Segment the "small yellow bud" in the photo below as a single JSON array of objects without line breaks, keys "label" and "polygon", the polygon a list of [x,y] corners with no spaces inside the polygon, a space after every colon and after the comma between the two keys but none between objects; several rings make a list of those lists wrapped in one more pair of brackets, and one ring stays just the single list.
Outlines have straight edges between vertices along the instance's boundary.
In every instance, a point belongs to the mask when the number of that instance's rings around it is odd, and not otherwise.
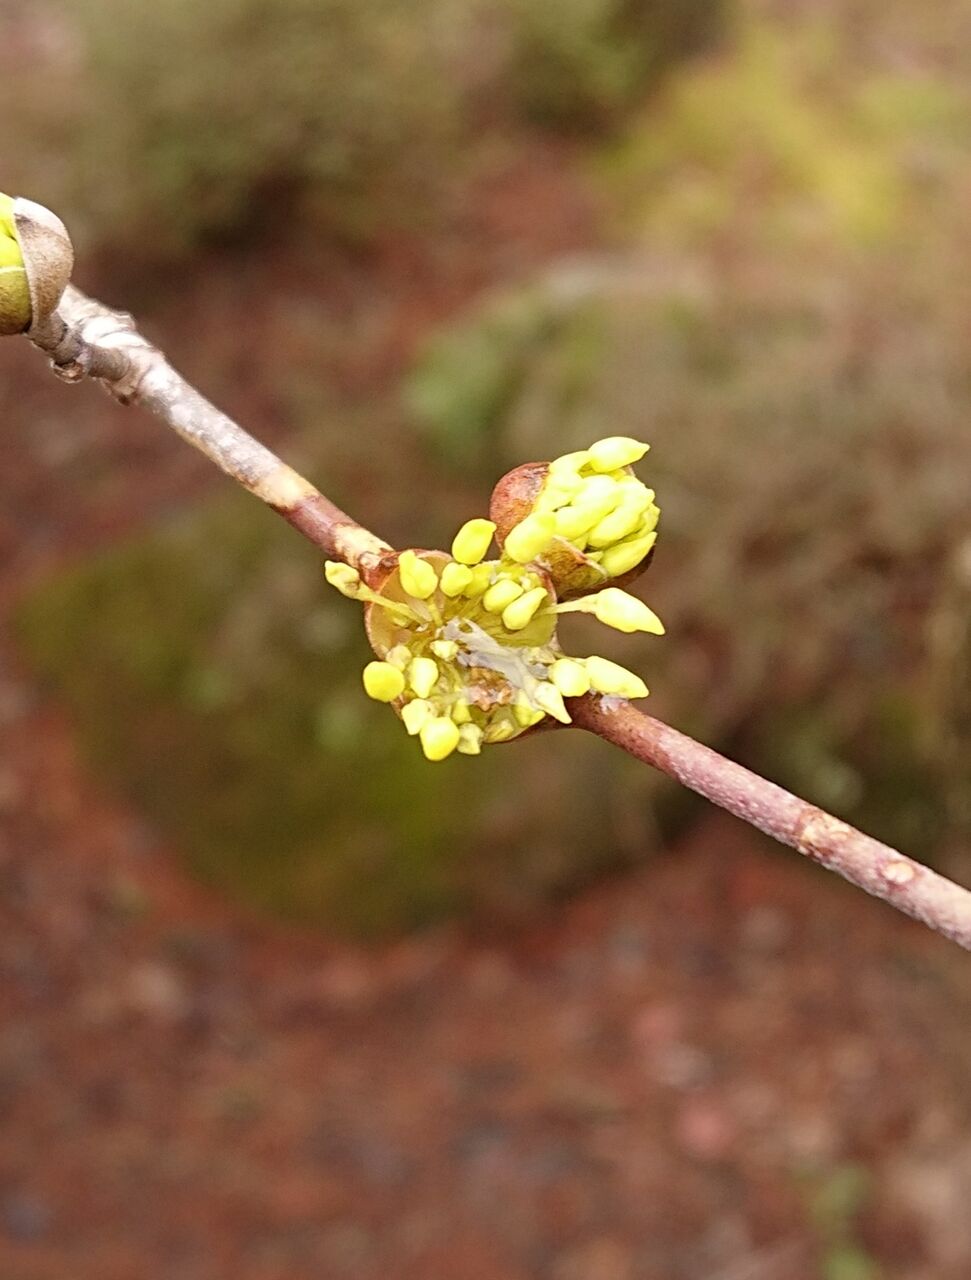
[{"label": "small yellow bud", "polygon": [[586,533],[614,511],[623,496],[623,491],[610,476],[596,476],[584,482],[583,490],[578,494],[571,505],[558,511],[553,519],[556,533],[570,540]]},{"label": "small yellow bud", "polygon": [[[518,725],[523,728],[527,727],[532,723],[537,712],[532,703],[524,691],[520,690],[517,695],[512,707],[513,714]],[[539,718],[542,718],[543,712],[538,712]]]},{"label": "small yellow bud", "polygon": [[555,517],[555,530],[557,535],[573,542],[579,540],[605,516],[601,506],[580,504],[575,506],[567,506],[557,511]]},{"label": "small yellow bud", "polygon": [[404,591],[414,599],[423,600],[430,598],[435,592],[438,586],[438,576],[433,566],[423,560],[412,550],[406,550],[399,556],[399,578]]},{"label": "small yellow bud", "polygon": [[631,465],[641,459],[649,449],[648,445],[629,437],[615,436],[600,440],[589,447],[589,465],[595,472],[611,472]]},{"label": "small yellow bud", "polygon": [[462,725],[470,723],[472,718],[469,703],[463,698],[457,698],[452,705],[450,713],[451,717],[456,724]]},{"label": "small yellow bud", "polygon": [[14,200],[8,195],[0,193],[0,237],[17,240],[14,207]]},{"label": "small yellow bud", "polygon": [[364,688],[369,697],[379,702],[390,702],[401,695],[405,687],[405,681],[402,672],[388,662],[372,661],[364,668],[363,675]]},{"label": "small yellow bud", "polygon": [[406,704],[401,711],[401,717],[409,736],[416,736],[422,728],[434,715],[434,709],[431,703],[422,699],[416,699]]},{"label": "small yellow bud", "polygon": [[502,617],[503,624],[509,631],[516,631],[524,629],[532,620],[542,605],[548,598],[548,593],[544,587],[536,587],[522,595],[503,610]]},{"label": "small yellow bud", "polygon": [[620,541],[637,530],[642,521],[642,510],[630,505],[623,504],[606,516],[591,529],[588,536],[589,544],[596,548],[604,548]]},{"label": "small yellow bud", "polygon": [[459,727],[449,717],[432,717],[422,726],[419,735],[423,751],[428,760],[435,762],[444,760],[458,747],[461,735]]},{"label": "small yellow bud", "polygon": [[461,527],[452,543],[452,554],[455,560],[462,564],[469,566],[477,564],[483,560],[490,546],[497,525],[486,519],[476,518],[467,522]]},{"label": "small yellow bud", "polygon": [[8,196],[0,194],[0,335],[11,335],[21,333],[30,327],[32,316],[30,291],[14,214],[14,201]]},{"label": "small yellow bud", "polygon": [[618,481],[608,475],[595,475],[585,480],[582,489],[575,500],[577,505],[603,506],[605,511],[613,510],[620,502],[624,492]]},{"label": "small yellow bud", "polygon": [[475,597],[483,594],[489,588],[496,566],[492,563],[485,563],[475,566],[471,571],[472,577],[464,592],[467,597]]},{"label": "small yellow bud", "polygon": [[0,194],[0,334],[19,333],[46,320],[56,308],[70,279],[73,266],[73,247],[64,224],[48,209],[24,198],[13,199]]},{"label": "small yellow bud", "polygon": [[583,466],[588,463],[590,455],[588,450],[579,450],[561,456],[553,460],[549,466],[548,475],[556,484],[567,485],[572,483],[572,477],[576,477]]},{"label": "small yellow bud", "polygon": [[658,539],[655,531],[644,536],[609,548],[602,555],[601,566],[609,577],[618,577],[632,569],[645,558]]},{"label": "small yellow bud", "polygon": [[571,718],[564,704],[562,695],[557,687],[551,683],[543,682],[537,686],[533,695],[533,701],[545,712],[562,723],[571,724]]},{"label": "small yellow bud", "polygon": [[450,640],[444,640],[440,639],[431,642],[430,648],[433,653],[444,662],[451,662],[457,655],[459,648],[457,642]]},{"label": "small yellow bud", "polygon": [[487,612],[495,614],[502,613],[507,607],[524,594],[524,588],[518,583],[507,577],[502,577],[487,589],[483,598],[483,606]]},{"label": "small yellow bud", "polygon": [[620,665],[599,656],[592,656],[585,659],[585,664],[593,688],[601,693],[618,695],[628,698],[639,698],[648,696],[648,689],[640,678]]},{"label": "small yellow bud", "polygon": [[417,657],[412,660],[408,670],[408,684],[420,699],[427,698],[438,681],[439,675],[439,669],[434,660],[426,657]]},{"label": "small yellow bud", "polygon": [[664,627],[657,615],[643,602],[616,587],[608,587],[600,592],[558,605],[556,610],[561,613],[577,612],[592,613],[601,622],[618,630],[628,633],[640,631],[658,635],[664,635]]},{"label": "small yellow bud", "polygon": [[589,598],[594,602],[594,612],[598,620],[609,626],[626,633],[644,632],[656,635],[663,635],[665,629],[657,615],[642,601],[615,587],[610,587]]},{"label": "small yellow bud", "polygon": [[557,479],[557,484],[563,483],[567,477],[577,474],[590,460],[590,449],[574,449],[573,453],[562,453],[550,463],[549,474]]},{"label": "small yellow bud", "polygon": [[659,521],[660,511],[658,507],[652,503],[645,513],[639,531],[639,535],[645,535],[651,532],[656,528]]},{"label": "small yellow bud", "polygon": [[506,555],[518,563],[525,564],[539,556],[551,546],[556,533],[554,516],[550,515],[535,513],[528,516],[512,528],[506,537],[503,548]]},{"label": "small yellow bud", "polygon": [[570,503],[573,497],[582,486],[582,479],[576,475],[574,484],[566,485],[547,483],[542,490],[536,508],[545,511],[554,511]]},{"label": "small yellow bud", "polygon": [[482,730],[473,724],[463,724],[459,730],[459,739],[457,750],[460,754],[471,755],[481,755],[481,746],[483,735]]},{"label": "small yellow bud", "polygon": [[470,585],[473,579],[473,571],[467,565],[451,562],[442,569],[440,584],[440,588],[443,594],[450,598],[454,598],[462,594]]},{"label": "small yellow bud", "polygon": [[341,562],[327,561],[324,568],[326,581],[347,597],[353,599],[357,599],[361,583],[360,574],[352,567]]},{"label": "small yellow bud", "polygon": [[515,736],[519,730],[513,719],[497,719],[489,723],[484,730],[483,739],[486,743],[493,744],[507,741]]},{"label": "small yellow bud", "polygon": [[620,505],[635,507],[643,513],[654,502],[655,492],[647,487],[633,475],[624,475],[615,482],[621,497]]},{"label": "small yellow bud", "polygon": [[581,663],[572,659],[562,658],[553,663],[549,671],[550,679],[564,697],[574,697],[581,696],[589,691],[591,684],[589,674]]}]

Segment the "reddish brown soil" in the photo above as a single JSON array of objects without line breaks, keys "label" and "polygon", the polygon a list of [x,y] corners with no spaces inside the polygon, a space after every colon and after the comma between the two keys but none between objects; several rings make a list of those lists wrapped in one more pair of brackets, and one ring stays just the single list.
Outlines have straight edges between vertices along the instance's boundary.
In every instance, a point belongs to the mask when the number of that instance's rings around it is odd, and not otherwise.
[{"label": "reddish brown soil", "polygon": [[[246,918],[188,881],[170,848],[86,776],[64,717],[31,687],[8,644],[0,653],[0,1272],[2,1280],[617,1280],[811,1280],[814,1276],[963,1280],[971,1270],[971,1118],[968,960],[961,952],[715,815],[659,865],[592,891],[515,936],[471,937],[459,929],[369,953]],[[205,465],[142,419],[44,380],[26,346],[6,343],[0,355],[0,400],[8,431],[0,480],[0,605],[52,563],[120,534],[206,484]],[[367,279],[395,304],[384,338],[346,376],[388,375],[421,328],[485,281],[589,240],[589,218],[560,175],[525,167],[476,206],[493,232],[471,268],[395,245]],[[217,298],[192,335],[206,357],[231,359],[218,293],[247,287],[212,269]],[[274,438],[287,430],[271,399],[243,379],[230,406]],[[868,1173],[858,1212],[822,1214],[819,1202],[848,1164]],[[854,1249],[872,1256],[881,1271],[835,1271]],[[334,294],[363,287],[350,267]],[[205,363],[185,342],[182,364]]]}]

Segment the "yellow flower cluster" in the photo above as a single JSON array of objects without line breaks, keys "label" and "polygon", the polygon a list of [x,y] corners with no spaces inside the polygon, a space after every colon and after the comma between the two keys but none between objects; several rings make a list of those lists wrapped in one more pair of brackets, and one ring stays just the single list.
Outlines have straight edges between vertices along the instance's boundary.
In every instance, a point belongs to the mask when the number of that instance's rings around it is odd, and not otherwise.
[{"label": "yellow flower cluster", "polygon": [[653,495],[627,469],[647,448],[625,438],[611,438],[551,464],[542,501],[506,537],[501,558],[486,560],[497,526],[491,521],[477,518],[464,524],[453,540],[451,553],[406,550],[377,590],[366,584],[356,569],[335,561],[326,564],[326,578],[340,592],[365,604],[368,633],[377,658],[365,667],[362,680],[368,696],[393,705],[410,735],[418,737],[426,758],[439,762],[455,752],[476,756],[484,745],[511,740],[548,716],[567,724],[571,719],[565,700],[591,691],[635,699],[649,693],[640,677],[604,657],[575,658],[562,654],[555,632],[559,613],[586,612],[619,631],[664,634],[660,620],[643,602],[614,586],[559,604],[542,558],[557,538],[569,537],[604,554],[618,548],[643,549],[646,538],[653,542],[657,513]]},{"label": "yellow flower cluster", "polygon": [[31,325],[31,303],[28,283],[14,217],[14,201],[8,196],[0,194],[0,335],[10,335],[24,332]]},{"label": "yellow flower cluster", "polygon": [[549,572],[560,595],[591,589],[602,583],[628,574],[647,558],[656,541],[659,513],[654,490],[645,486],[632,471],[632,464],[640,460],[648,450],[648,445],[628,437],[610,437],[596,442],[588,448],[564,455],[550,463],[529,513],[507,533],[503,550],[512,559],[526,561],[536,559]]}]

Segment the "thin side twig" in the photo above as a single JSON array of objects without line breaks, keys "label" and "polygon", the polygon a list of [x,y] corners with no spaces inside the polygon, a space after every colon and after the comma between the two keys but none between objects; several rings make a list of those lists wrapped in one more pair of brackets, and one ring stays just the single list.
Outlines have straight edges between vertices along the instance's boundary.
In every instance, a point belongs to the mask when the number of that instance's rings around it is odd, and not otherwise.
[{"label": "thin side twig", "polygon": [[[69,286],[56,313],[27,336],[51,357],[56,372],[70,382],[94,376],[122,403],[143,405],[213,461],[225,473],[279,513],[326,555],[346,561],[367,576],[378,569],[393,550],[329,501],[317,489],[198,393],[139,332],[130,316],[111,310]],[[971,892],[731,761],[621,699],[590,696],[570,701],[574,724],[610,742],[759,829],[971,951]]]}]

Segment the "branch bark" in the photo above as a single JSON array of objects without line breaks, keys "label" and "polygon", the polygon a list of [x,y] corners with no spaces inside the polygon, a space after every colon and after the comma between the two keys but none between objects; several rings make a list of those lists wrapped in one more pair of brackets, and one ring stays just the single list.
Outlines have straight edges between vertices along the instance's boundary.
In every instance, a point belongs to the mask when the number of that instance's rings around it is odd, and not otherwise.
[{"label": "branch bark", "polygon": [[722,808],[971,951],[971,893],[928,868],[730,760],[622,700],[588,696],[569,703],[574,723],[619,747]]},{"label": "branch bark", "polygon": [[353,565],[365,574],[392,549],[333,504],[311,484],[197,392],[138,331],[131,315],[111,310],[68,285],[57,310],[40,326],[36,326],[27,336],[51,357],[55,372],[69,383],[93,376],[119,401],[148,409],[216,464],[222,471],[275,510],[329,556]]},{"label": "branch bark", "polygon": [[[271,507],[329,557],[346,561],[368,578],[393,550],[328,500],[317,489],[198,393],[139,332],[130,315],[108,309],[69,286],[57,311],[27,336],[51,358],[55,372],[70,382],[93,376],[122,403],[143,405],[214,462],[225,473]],[[971,892],[731,761],[621,699],[588,695],[570,702],[574,724],[610,742],[759,829],[971,951]]]}]

